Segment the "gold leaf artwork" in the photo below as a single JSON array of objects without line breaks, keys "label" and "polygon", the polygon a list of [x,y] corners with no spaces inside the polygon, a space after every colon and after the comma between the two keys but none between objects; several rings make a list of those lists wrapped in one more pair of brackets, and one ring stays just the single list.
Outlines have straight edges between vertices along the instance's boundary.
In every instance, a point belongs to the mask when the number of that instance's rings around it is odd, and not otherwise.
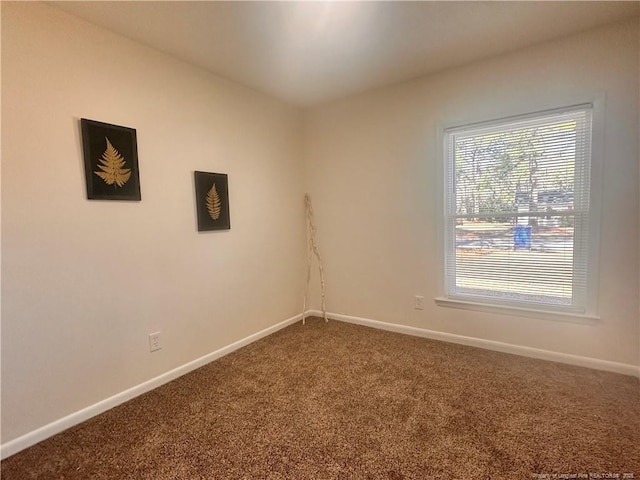
[{"label": "gold leaf artwork", "polygon": [[104,180],[103,181],[109,185],[115,184],[116,187],[122,187],[129,179],[131,175],[131,170],[124,168],[125,164],[125,158],[113,147],[108,138],[105,137],[107,147],[100,160],[100,163],[96,166],[102,171],[95,171],[94,173]]},{"label": "gold leaf artwork", "polygon": [[208,212],[210,216],[213,220],[217,220],[219,218],[221,211],[221,203],[220,198],[216,189],[215,182],[212,187],[209,191],[206,198],[206,203]]}]

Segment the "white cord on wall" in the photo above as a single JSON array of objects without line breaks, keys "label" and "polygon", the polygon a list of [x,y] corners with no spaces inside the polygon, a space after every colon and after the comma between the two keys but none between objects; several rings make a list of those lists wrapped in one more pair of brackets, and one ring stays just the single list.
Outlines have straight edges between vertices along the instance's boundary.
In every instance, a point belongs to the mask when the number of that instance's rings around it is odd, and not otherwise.
[{"label": "white cord on wall", "polygon": [[315,235],[315,227],[313,219],[313,211],[311,202],[311,198],[309,194],[305,194],[304,198],[305,202],[307,233],[307,279],[303,305],[302,320],[303,326],[305,323],[305,316],[307,305],[308,295],[311,277],[312,256],[315,255],[318,262],[321,288],[322,310],[325,321],[328,322],[325,305],[325,285],[323,271],[323,264],[319,249],[316,242]]}]

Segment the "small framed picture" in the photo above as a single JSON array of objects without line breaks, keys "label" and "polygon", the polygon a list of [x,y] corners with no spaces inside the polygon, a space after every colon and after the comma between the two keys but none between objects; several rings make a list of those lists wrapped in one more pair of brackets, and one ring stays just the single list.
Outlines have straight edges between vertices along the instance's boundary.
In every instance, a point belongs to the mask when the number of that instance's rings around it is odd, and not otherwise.
[{"label": "small framed picture", "polygon": [[82,118],[81,125],[87,194],[87,199],[140,201],[141,197],[138,164],[137,139],[135,129]]},{"label": "small framed picture", "polygon": [[229,203],[228,186],[228,176],[224,174],[195,171],[194,176],[198,231],[221,230],[230,230],[230,225]]}]

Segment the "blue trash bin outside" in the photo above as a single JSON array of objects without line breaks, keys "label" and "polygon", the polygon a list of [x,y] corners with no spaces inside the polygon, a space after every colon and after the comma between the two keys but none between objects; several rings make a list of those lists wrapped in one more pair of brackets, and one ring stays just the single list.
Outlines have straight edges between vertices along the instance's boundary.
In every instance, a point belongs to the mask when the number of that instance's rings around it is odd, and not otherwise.
[{"label": "blue trash bin outside", "polygon": [[531,248],[531,231],[532,227],[528,225],[524,226],[523,225],[519,225],[514,227],[514,248]]}]

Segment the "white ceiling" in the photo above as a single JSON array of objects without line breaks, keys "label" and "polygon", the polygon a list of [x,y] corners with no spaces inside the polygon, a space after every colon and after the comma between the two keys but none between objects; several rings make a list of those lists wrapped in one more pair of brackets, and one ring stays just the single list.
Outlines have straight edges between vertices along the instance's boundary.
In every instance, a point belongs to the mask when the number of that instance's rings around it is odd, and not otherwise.
[{"label": "white ceiling", "polygon": [[312,2],[222,2],[106,1],[50,2],[60,9],[137,41],[173,55],[222,76],[294,104],[304,106],[314,105],[369,89],[402,81],[475,60],[499,54],[639,14],[640,2],[586,1],[501,2],[485,1],[463,2],[406,2],[392,1],[372,2],[326,1]]}]

